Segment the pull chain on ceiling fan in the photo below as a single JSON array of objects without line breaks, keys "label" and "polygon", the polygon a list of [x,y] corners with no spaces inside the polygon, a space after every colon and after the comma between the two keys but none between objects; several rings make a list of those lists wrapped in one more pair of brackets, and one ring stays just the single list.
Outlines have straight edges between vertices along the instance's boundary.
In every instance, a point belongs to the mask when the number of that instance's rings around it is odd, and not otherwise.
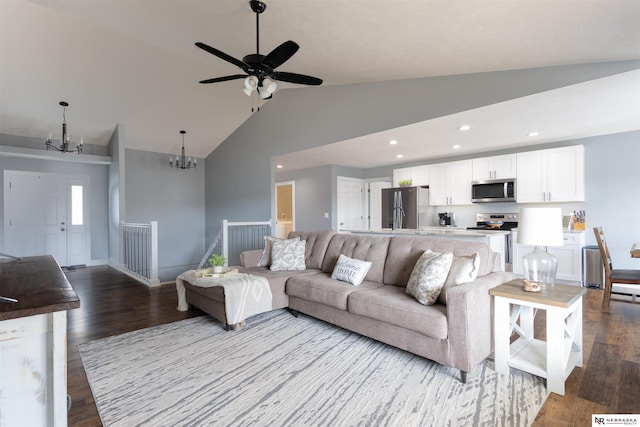
[{"label": "pull chain on ceiling fan", "polygon": [[299,45],[295,42],[290,40],[283,43],[266,55],[260,54],[259,31],[259,17],[266,9],[266,4],[258,0],[250,0],[249,3],[252,10],[256,15],[256,53],[245,55],[241,61],[221,51],[201,42],[196,42],[195,45],[213,55],[240,68],[246,74],[237,74],[203,80],[198,83],[207,84],[239,79],[245,79],[245,86],[243,90],[249,97],[256,90],[262,99],[269,99],[277,88],[277,80],[296,84],[311,85],[321,85],[323,81],[319,78],[306,75],[274,70],[291,58],[299,50]]}]

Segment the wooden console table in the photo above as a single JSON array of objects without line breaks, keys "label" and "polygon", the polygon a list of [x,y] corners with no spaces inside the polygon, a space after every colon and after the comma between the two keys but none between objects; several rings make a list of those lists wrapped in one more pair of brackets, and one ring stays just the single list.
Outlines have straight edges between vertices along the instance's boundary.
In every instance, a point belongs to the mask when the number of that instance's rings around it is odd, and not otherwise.
[{"label": "wooden console table", "polygon": [[[495,316],[494,320],[495,342],[495,368],[498,373],[509,374],[509,367],[512,367],[547,379],[547,391],[561,395],[565,393],[565,381],[575,367],[581,367],[583,363],[582,322],[582,296],[586,292],[583,287],[557,284],[540,292],[528,292],[523,290],[523,280],[514,280],[489,290],[490,294],[495,297]],[[546,342],[534,337],[534,309],[546,310]],[[520,336],[511,344],[510,338],[514,331]]]},{"label": "wooden console table", "polygon": [[66,311],[80,306],[79,299],[55,260],[52,256],[37,256],[13,260],[0,258],[0,296],[18,299],[16,303],[0,302],[0,396],[0,425],[67,426],[67,392]]}]

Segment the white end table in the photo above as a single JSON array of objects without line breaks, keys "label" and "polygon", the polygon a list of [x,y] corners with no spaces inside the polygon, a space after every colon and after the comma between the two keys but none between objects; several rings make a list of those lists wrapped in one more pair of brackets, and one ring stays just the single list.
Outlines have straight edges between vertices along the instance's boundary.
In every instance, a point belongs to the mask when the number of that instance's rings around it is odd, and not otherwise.
[{"label": "white end table", "polygon": [[[565,393],[565,381],[575,367],[583,367],[582,324],[582,296],[586,292],[583,287],[557,284],[540,292],[531,292],[523,291],[523,280],[514,280],[489,290],[490,294],[494,296],[495,306],[494,328],[495,336],[495,370],[502,374],[508,374],[511,367],[545,378],[548,391],[561,395]],[[534,338],[534,317],[536,309],[546,310],[546,341]],[[510,344],[510,338],[514,332],[520,337]]]}]

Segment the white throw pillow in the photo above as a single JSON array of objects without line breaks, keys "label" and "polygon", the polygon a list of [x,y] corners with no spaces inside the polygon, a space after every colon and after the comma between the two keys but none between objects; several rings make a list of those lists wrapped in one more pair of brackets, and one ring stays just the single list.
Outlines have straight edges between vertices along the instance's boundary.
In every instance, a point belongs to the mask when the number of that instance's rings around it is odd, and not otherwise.
[{"label": "white throw pillow", "polygon": [[[258,266],[270,266],[272,261],[272,243],[277,240],[285,240],[272,236],[265,235],[263,238],[265,243],[262,255],[257,265]],[[299,240],[299,237],[295,237],[297,238],[291,240]]]},{"label": "white throw pillow", "polygon": [[306,270],[305,257],[306,240],[292,239],[290,240],[274,240],[272,243],[272,262],[270,268],[271,271],[279,271]]},{"label": "white throw pillow", "polygon": [[437,299],[445,282],[451,266],[453,258],[453,253],[437,253],[427,249],[416,263],[413,270],[406,287],[406,293],[413,296],[420,303],[424,305],[433,305]]},{"label": "white throw pillow", "polygon": [[364,261],[350,258],[342,254],[340,254],[337,262],[332,273],[331,278],[346,282],[356,286],[360,285],[366,276],[372,265],[372,262]]},{"label": "white throw pillow", "polygon": [[446,305],[446,293],[449,288],[465,283],[470,282],[476,279],[478,275],[480,260],[480,253],[474,253],[476,254],[465,256],[455,256],[453,259],[450,270],[444,285],[438,298],[439,302]]}]

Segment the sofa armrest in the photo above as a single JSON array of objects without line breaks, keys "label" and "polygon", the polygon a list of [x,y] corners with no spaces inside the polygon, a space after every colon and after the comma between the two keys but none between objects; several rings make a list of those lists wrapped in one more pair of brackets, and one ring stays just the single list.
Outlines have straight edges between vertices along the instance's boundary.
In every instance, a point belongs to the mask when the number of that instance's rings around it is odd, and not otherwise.
[{"label": "sofa armrest", "polygon": [[487,275],[480,277],[473,281],[449,289],[447,295],[447,312],[448,330],[451,349],[451,365],[464,371],[469,372],[490,354],[493,348],[493,301],[488,290],[516,278],[512,272],[494,272]]},{"label": "sofa armrest", "polygon": [[240,263],[242,267],[256,267],[262,256],[263,250],[259,249],[257,250],[250,250],[241,252],[240,257]]}]

